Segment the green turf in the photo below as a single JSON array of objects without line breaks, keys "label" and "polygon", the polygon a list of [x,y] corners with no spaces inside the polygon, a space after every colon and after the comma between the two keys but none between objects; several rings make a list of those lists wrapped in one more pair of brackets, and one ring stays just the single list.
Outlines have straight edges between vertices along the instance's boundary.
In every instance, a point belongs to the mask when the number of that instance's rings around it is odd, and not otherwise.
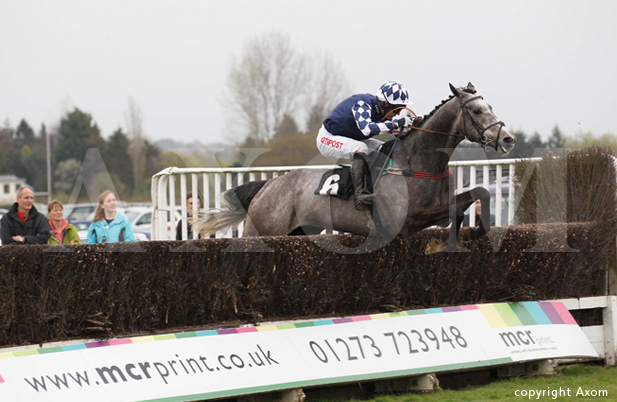
[{"label": "green turf", "polygon": [[[438,391],[432,394],[409,394],[380,396],[368,402],[453,402],[512,401],[574,401],[578,402],[591,401],[617,401],[617,367],[605,368],[597,366],[574,365],[562,367],[558,375],[548,377],[514,378],[496,381],[488,385],[464,388],[459,390],[450,390]],[[536,392],[545,392],[538,397],[535,393],[530,399],[529,394],[530,389]],[[519,394],[523,391],[527,392],[527,396],[516,396],[517,390]],[[561,395],[552,393],[562,391]],[[570,390],[569,397],[566,391]],[[587,397],[585,391],[590,393]],[[596,396],[592,396],[595,390]]]}]

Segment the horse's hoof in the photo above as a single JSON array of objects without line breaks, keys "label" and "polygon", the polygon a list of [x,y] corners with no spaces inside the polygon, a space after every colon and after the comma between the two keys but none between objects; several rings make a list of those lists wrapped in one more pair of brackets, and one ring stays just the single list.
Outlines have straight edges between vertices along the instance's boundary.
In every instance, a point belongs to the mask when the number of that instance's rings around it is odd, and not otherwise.
[{"label": "horse's hoof", "polygon": [[425,249],[425,255],[427,255],[444,252],[469,252],[469,250],[465,248],[460,246],[456,243],[448,243],[436,239],[432,239]]},{"label": "horse's hoof", "polygon": [[443,241],[436,239],[431,239],[431,240],[425,249],[425,255],[428,255],[433,254],[439,252],[445,247],[445,243]]}]

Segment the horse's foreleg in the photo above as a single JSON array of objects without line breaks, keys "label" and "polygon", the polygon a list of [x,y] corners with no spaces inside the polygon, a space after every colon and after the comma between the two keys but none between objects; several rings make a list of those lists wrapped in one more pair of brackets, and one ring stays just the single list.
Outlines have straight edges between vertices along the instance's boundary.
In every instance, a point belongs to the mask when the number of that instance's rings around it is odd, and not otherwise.
[{"label": "horse's foreleg", "polygon": [[470,237],[469,241],[472,241],[487,233],[491,230],[490,221],[490,193],[485,188],[481,187],[477,187],[467,192],[471,195],[472,199],[472,205],[476,200],[480,200],[481,204],[481,208],[480,219],[478,228],[472,228],[470,232]]},{"label": "horse's foreleg", "polygon": [[457,240],[464,217],[464,213],[476,200],[480,199],[482,206],[480,221],[480,228],[471,230],[470,240],[474,240],[490,231],[490,193],[484,187],[478,187],[466,192],[459,194],[452,199],[448,207],[444,207],[441,212],[443,214],[446,208],[452,224],[448,234],[448,242],[435,240],[428,245],[425,252],[428,254],[439,252],[466,251],[460,247]]}]

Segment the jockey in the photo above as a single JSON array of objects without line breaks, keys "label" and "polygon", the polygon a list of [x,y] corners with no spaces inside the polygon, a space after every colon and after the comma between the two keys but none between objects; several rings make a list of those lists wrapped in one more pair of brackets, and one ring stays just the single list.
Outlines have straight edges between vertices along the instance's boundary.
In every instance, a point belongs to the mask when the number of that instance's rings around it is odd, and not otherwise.
[{"label": "jockey", "polygon": [[330,158],[345,159],[351,159],[351,175],[354,192],[354,206],[358,210],[373,203],[373,195],[369,192],[366,184],[363,179],[366,168],[368,155],[377,150],[383,142],[372,138],[377,135],[390,132],[394,129],[399,129],[402,123],[406,128],[412,124],[411,117],[405,116],[398,120],[385,119],[389,112],[397,108],[404,107],[410,104],[407,90],[401,85],[393,81],[388,81],[379,88],[376,95],[366,94],[357,94],[346,99],[337,106],[324,121],[317,137],[317,147],[322,155]]}]

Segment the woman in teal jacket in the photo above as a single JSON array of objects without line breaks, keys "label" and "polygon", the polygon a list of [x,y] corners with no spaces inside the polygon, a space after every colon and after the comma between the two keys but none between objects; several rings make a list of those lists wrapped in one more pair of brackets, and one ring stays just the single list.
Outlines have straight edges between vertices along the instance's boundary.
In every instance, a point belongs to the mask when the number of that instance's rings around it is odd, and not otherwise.
[{"label": "woman in teal jacket", "polygon": [[89,244],[96,243],[113,242],[136,241],[135,236],[131,225],[127,218],[116,210],[117,204],[114,193],[110,191],[106,191],[99,196],[99,204],[96,209],[94,219],[88,230],[87,243]]}]

